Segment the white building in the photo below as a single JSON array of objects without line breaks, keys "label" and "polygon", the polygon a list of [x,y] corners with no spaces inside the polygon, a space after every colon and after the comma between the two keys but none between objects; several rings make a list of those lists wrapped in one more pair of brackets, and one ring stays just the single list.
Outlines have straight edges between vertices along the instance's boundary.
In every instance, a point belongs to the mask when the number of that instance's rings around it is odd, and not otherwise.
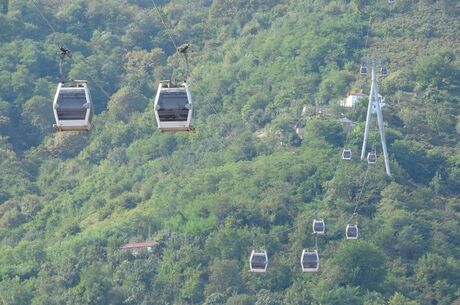
[{"label": "white building", "polygon": [[344,107],[348,107],[350,108],[354,106],[359,100],[365,96],[362,92],[357,92],[359,93],[355,93],[348,96],[347,98],[340,101],[340,105]]},{"label": "white building", "polygon": [[124,249],[130,251],[133,256],[137,256],[142,250],[146,250],[148,252],[152,252],[154,248],[158,245],[158,242],[151,240],[143,242],[133,242],[125,244],[120,247],[120,249]]}]

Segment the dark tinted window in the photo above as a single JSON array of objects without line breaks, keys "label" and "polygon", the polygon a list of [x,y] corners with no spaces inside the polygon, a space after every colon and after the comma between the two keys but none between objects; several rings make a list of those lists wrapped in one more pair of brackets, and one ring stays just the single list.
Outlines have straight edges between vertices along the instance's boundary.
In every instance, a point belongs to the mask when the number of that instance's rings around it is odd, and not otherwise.
[{"label": "dark tinted window", "polygon": [[252,258],[252,262],[261,263],[265,263],[266,261],[265,256],[261,255],[254,255]]},{"label": "dark tinted window", "polygon": [[159,109],[164,110],[187,110],[184,105],[188,104],[188,100],[187,95],[185,89],[182,91],[175,92],[171,92],[165,91],[166,92],[161,92],[160,95],[158,103],[159,104],[161,108]]},{"label": "dark tinted window", "polygon": [[348,232],[349,235],[355,236],[357,231],[356,227],[349,227]]},{"label": "dark tinted window", "polygon": [[84,120],[86,115],[87,110],[84,106],[87,102],[85,93],[84,89],[73,89],[69,90],[61,90],[59,94],[57,102],[58,106],[56,110],[57,110],[58,116],[60,120]]},{"label": "dark tinted window", "polygon": [[318,262],[303,262],[303,264],[302,264],[304,268],[312,269],[316,269],[318,264],[316,263]]},{"label": "dark tinted window", "polygon": [[159,116],[161,121],[187,121],[189,110],[185,107],[189,102],[185,88],[183,91],[175,92],[161,92],[159,98],[158,103],[160,107],[158,111]]},{"label": "dark tinted window", "polygon": [[317,222],[314,224],[314,227],[315,231],[323,231],[324,228],[323,223]]},{"label": "dark tinted window", "polygon": [[304,256],[304,262],[316,262],[318,258],[317,257],[315,253],[305,253]]}]

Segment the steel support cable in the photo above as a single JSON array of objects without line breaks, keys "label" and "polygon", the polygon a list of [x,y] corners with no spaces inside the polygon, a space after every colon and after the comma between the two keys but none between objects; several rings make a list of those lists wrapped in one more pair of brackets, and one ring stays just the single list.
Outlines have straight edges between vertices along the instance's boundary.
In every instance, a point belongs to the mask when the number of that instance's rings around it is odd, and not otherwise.
[{"label": "steel support cable", "polygon": [[[176,52],[178,52],[183,60],[187,68],[188,72],[187,73],[190,81],[192,84],[194,77],[193,73],[188,69],[189,65],[188,60],[184,54],[178,51],[178,46],[174,39],[173,35],[173,31],[172,27],[168,27],[164,19],[158,6],[154,0],[151,1],[157,13],[161,23],[163,26],[171,42],[175,48]],[[223,122],[222,116],[217,110],[212,103],[208,103],[211,109],[215,114],[218,118],[220,122],[231,138],[233,136],[230,129],[224,121]],[[204,97],[206,96],[204,92],[199,85],[197,87],[201,95]],[[220,139],[221,144],[225,145],[224,139]],[[179,177],[183,177],[182,171],[179,171]]]},{"label": "steel support cable", "polygon": [[357,197],[356,196],[355,206],[353,212],[348,221],[348,224],[355,216],[357,219],[357,215],[360,203],[359,202],[361,198],[365,187],[367,182],[369,170],[370,166],[368,165],[366,170],[362,185],[359,193]]},{"label": "steel support cable", "polygon": [[384,39],[384,48],[385,54],[388,54],[389,50],[389,28],[387,27],[385,32]]},{"label": "steel support cable", "polygon": [[[254,250],[258,249],[267,251],[267,238],[275,234],[273,234],[263,234],[263,238],[264,240],[263,245],[263,249],[257,248],[259,247],[256,242],[257,236],[257,234],[254,234],[254,238],[252,240],[252,247]],[[318,253],[319,253],[318,240],[317,234],[313,234],[314,236],[314,250]],[[276,234],[280,233],[284,233],[289,231],[295,228],[300,226],[300,224],[292,227],[290,229],[274,233]],[[270,265],[277,265],[279,266],[283,264],[275,263],[276,264],[271,263]],[[276,252],[273,256],[273,257],[277,258],[277,256]],[[307,247],[303,249],[312,249]],[[296,260],[297,262],[297,257]]]},{"label": "steel support cable", "polygon": [[44,20],[46,23],[54,33],[58,33],[57,32],[50,22],[49,21],[42,12],[39,7],[35,0],[32,0],[33,5],[34,5],[37,10],[39,14]]},{"label": "steel support cable", "polygon": [[[300,222],[300,223],[289,228],[278,232],[268,233],[263,234],[263,238],[264,240],[263,245],[266,250],[267,246],[267,238],[280,234],[286,233],[291,231],[305,224],[304,222]],[[314,248],[318,253],[319,251],[318,242],[318,238],[316,233],[313,233],[315,243]],[[258,233],[255,233],[252,242],[253,249],[256,249],[257,246],[255,241],[257,238]]]},{"label": "steel support cable", "polygon": [[[387,27],[387,34],[386,49],[387,54],[389,51],[389,27]],[[394,17],[394,14],[393,5],[390,5],[390,16],[393,17]],[[392,25],[394,24],[390,22],[390,25]]]},{"label": "steel support cable", "polygon": [[[363,192],[363,190],[365,186],[368,174],[369,166],[367,166],[363,183],[360,189],[360,192],[356,200],[354,211],[348,222],[354,217],[355,217],[358,209],[359,201]],[[342,160],[340,157],[335,168],[334,175],[332,180],[334,179],[339,169],[341,162],[342,164]],[[346,143],[348,142],[349,131],[347,134]]]},{"label": "steel support cable", "polygon": [[[88,75],[91,79],[101,91],[107,98],[109,100],[111,99],[111,95],[105,90],[99,81],[88,72],[88,69],[87,71]],[[91,65],[87,59],[83,57],[82,58],[81,60],[88,66],[92,66]]]},{"label": "steel support cable", "polygon": [[[354,209],[354,212],[350,219],[356,216],[356,214],[359,204],[359,200],[361,196],[366,183],[367,175],[369,169],[368,165],[366,172],[364,181]],[[369,19],[367,31],[365,41],[365,48],[367,48],[372,18],[371,16]],[[335,167],[334,173],[334,177],[335,177],[338,170],[342,161],[340,157]],[[345,143],[345,147],[347,146],[350,132],[349,130],[346,135]],[[315,234],[315,238],[316,246],[317,248],[317,237]],[[293,229],[297,226],[295,226],[290,229]],[[276,232],[279,233],[283,233],[281,232]]]},{"label": "steel support cable", "polygon": [[[178,46],[174,39],[173,35],[172,35],[174,31],[171,26],[168,27],[162,16],[161,12],[158,6],[154,0],[151,0],[163,26],[166,31],[168,36],[176,50],[177,51],[178,50]],[[226,123],[222,120],[221,114],[219,114],[217,110],[212,103],[208,103],[213,112],[218,116],[220,121],[224,127],[227,131],[227,132],[230,136],[231,134],[230,130]],[[188,60],[184,54],[179,52],[180,55],[187,67],[188,67]],[[204,97],[206,96],[204,92],[199,85],[197,87],[201,95]],[[188,73],[191,81],[195,78],[192,72],[190,70]],[[224,143],[223,140],[222,143]]]},{"label": "steel support cable", "polygon": [[[335,178],[339,169],[341,164],[344,163],[341,156],[338,159],[337,164],[336,162],[335,168],[334,170],[332,180],[331,178],[330,182],[334,181]],[[344,148],[346,148],[346,144],[348,140],[348,133],[347,136]]]},{"label": "steel support cable", "polygon": [[[171,41],[174,46],[175,50],[178,51],[178,47],[170,31],[170,29],[166,24],[163,18],[159,9],[154,0],[151,0],[156,10],[161,22],[169,37]],[[184,54],[180,53],[184,61],[186,61],[186,58],[182,55]]]},{"label": "steel support cable", "polygon": [[[277,232],[267,233],[263,233],[264,237],[264,238],[274,236],[280,234],[287,233],[305,224],[305,222],[301,222],[299,223],[289,227],[288,228]],[[309,216],[311,217],[315,217],[316,213],[316,211]],[[257,233],[253,234],[256,235],[257,235]]]},{"label": "steel support cable", "polygon": [[[164,19],[158,6],[154,0],[151,0],[152,3],[164,28],[165,29],[170,40],[177,52],[178,50],[178,46],[173,37],[174,31],[171,26],[169,28]],[[207,103],[211,109],[217,117],[224,129],[230,137],[230,139],[233,139],[235,135],[231,131],[229,127],[222,118],[222,114],[220,114],[212,103]],[[178,52],[186,65],[188,68],[188,60],[182,52]],[[192,84],[195,78],[193,73],[189,70],[188,75],[190,81]],[[204,92],[198,84],[196,87],[202,96],[202,98],[206,96]],[[218,140],[218,142],[225,146],[224,138]],[[179,175],[182,179],[183,175],[182,171],[179,171]],[[189,156],[190,159],[193,154],[193,151]]]},{"label": "steel support cable", "polygon": [[[387,26],[386,25],[383,40],[383,54],[380,56],[382,57],[380,63],[382,66],[386,66],[386,54],[388,54],[389,50],[389,27]],[[390,15],[391,13],[391,8],[390,10]]]},{"label": "steel support cable", "polygon": [[[36,0],[32,0],[32,2],[40,15],[51,30],[52,32],[56,34],[58,33],[52,25],[50,21],[46,17],[40,9],[38,3],[37,5]],[[110,96],[107,92],[93,76],[89,73],[88,74],[88,75],[91,79],[106,97],[110,100]],[[84,57],[83,56],[82,61],[89,66],[90,66]],[[59,42],[61,45],[60,47],[64,45],[60,40]],[[70,58],[73,60],[71,56]]]},{"label": "steel support cable", "polygon": [[[32,1],[34,6],[41,17],[45,22],[52,32],[56,34],[58,33],[51,23],[46,17],[40,9],[38,4],[33,0]],[[162,23],[165,28],[170,39],[177,51],[177,45],[173,38],[171,33],[168,28],[162,17],[159,9],[155,2],[152,0],[152,4],[153,3]],[[99,83],[98,81],[89,74],[88,75],[94,82],[104,95],[110,100],[110,96]],[[274,233],[275,234],[285,233],[291,231],[302,224],[299,224],[287,229],[286,230]],[[211,103],[210,105],[215,114],[219,116],[219,114],[215,108]],[[188,65],[187,60],[184,55],[185,54],[180,53],[185,63]],[[204,97],[205,95],[202,89],[198,87],[199,91]],[[80,59],[86,64],[89,65],[87,60],[84,58]],[[221,122],[225,128],[229,131],[227,128],[225,123],[221,120]],[[190,78],[194,77],[190,72]],[[269,234],[266,236],[270,236],[273,234]],[[61,45],[63,45],[62,43],[61,41]]]},{"label": "steel support cable", "polygon": [[369,36],[370,29],[372,24],[371,23],[372,18],[370,15],[369,19],[367,31],[365,41],[365,49],[367,49]]}]

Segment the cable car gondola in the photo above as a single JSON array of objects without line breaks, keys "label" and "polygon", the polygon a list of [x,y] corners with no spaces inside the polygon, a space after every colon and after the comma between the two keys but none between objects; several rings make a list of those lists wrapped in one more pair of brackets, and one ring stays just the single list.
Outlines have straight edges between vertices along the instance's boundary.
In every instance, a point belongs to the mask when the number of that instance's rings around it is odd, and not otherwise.
[{"label": "cable car gondola", "polygon": [[344,149],[342,153],[342,159],[345,160],[351,160],[352,156],[352,151],[349,149]]},{"label": "cable car gondola", "polygon": [[364,76],[367,75],[368,71],[367,65],[364,62],[362,65],[361,63],[360,70],[360,75]]},{"label": "cable car gondola", "polygon": [[318,252],[317,250],[311,251],[304,249],[302,253],[301,260],[302,273],[303,272],[317,272],[319,269],[319,257]]},{"label": "cable car gondola", "polygon": [[170,80],[160,82],[155,99],[155,116],[158,127],[161,131],[189,131],[193,130],[193,126],[192,117],[193,113],[192,100],[188,86],[186,82],[179,86],[173,86]]},{"label": "cable car gondola", "polygon": [[71,84],[67,86],[64,82],[60,82],[57,89],[53,103],[53,109],[55,120],[55,124],[52,126],[58,131],[89,131],[91,127],[91,122],[93,113],[92,108],[92,102],[86,80],[76,80]]},{"label": "cable car gondola", "polygon": [[250,268],[250,272],[261,273],[265,273],[267,269],[268,263],[268,259],[267,252],[265,251],[257,251],[253,250],[250,257],[249,262]]},{"label": "cable car gondola", "polygon": [[304,129],[300,127],[296,127],[295,130],[295,131],[299,138],[303,140],[304,138]]},{"label": "cable car gondola", "polygon": [[321,235],[325,234],[325,223],[323,219],[314,219],[312,226],[313,232],[314,234]]},{"label": "cable car gondola", "polygon": [[347,224],[346,229],[346,239],[349,240],[353,240],[358,239],[358,228],[357,224],[351,225],[353,224]]},{"label": "cable car gondola", "polygon": [[375,152],[369,152],[367,158],[368,165],[369,164],[375,164],[377,161],[377,156]]},{"label": "cable car gondola", "polygon": [[388,74],[388,70],[386,66],[384,65],[383,65],[380,70],[382,76],[387,76]]}]

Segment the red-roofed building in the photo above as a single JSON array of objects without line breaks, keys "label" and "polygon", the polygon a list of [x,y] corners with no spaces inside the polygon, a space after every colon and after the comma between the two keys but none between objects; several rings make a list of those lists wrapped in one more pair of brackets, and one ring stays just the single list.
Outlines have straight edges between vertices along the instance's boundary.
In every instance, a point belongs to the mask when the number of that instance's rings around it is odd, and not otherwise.
[{"label": "red-roofed building", "polygon": [[158,245],[157,241],[151,241],[137,242],[133,242],[125,244],[120,247],[120,249],[125,249],[131,252],[131,254],[135,256],[139,254],[141,250],[145,249],[146,251],[151,252],[154,250],[152,249]]}]

